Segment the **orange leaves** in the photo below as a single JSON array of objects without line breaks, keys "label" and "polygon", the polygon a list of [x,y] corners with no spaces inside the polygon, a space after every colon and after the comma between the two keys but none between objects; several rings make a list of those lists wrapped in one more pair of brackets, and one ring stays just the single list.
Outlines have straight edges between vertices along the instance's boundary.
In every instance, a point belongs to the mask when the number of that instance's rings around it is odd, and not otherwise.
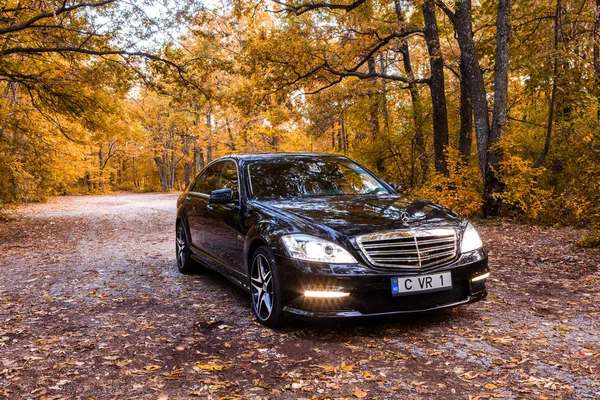
[{"label": "orange leaves", "polygon": [[364,372],[363,376],[365,380],[373,380],[377,377],[371,373],[367,371],[365,372]]},{"label": "orange leaves", "polygon": [[349,373],[353,370],[354,366],[355,365],[348,365],[344,362],[342,362],[341,365],[337,366],[322,365],[321,368],[328,372],[332,372],[336,373],[340,372],[345,373]]},{"label": "orange leaves", "polygon": [[362,389],[358,389],[357,387],[352,393],[353,396],[360,399],[367,397],[368,393],[369,392]]}]

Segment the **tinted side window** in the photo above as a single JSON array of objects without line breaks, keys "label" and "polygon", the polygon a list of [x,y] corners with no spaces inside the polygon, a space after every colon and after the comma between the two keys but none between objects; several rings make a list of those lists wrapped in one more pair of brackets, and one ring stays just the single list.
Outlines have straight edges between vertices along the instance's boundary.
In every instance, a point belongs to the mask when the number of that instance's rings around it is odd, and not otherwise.
[{"label": "tinted side window", "polygon": [[238,193],[238,177],[237,170],[235,162],[231,161],[227,161],[222,173],[221,178],[219,182],[218,189],[224,189],[228,188],[233,189],[234,199],[238,199],[239,194]]},{"label": "tinted side window", "polygon": [[192,190],[193,192],[197,192],[210,195],[212,191],[217,189],[217,186],[221,172],[224,162],[218,162],[209,166],[201,175],[196,182]]}]

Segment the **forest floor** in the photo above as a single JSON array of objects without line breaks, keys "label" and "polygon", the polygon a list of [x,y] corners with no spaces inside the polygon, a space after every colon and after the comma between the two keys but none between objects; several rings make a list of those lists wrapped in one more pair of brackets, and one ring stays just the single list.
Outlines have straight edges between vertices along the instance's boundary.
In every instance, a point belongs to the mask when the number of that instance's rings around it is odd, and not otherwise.
[{"label": "forest floor", "polygon": [[586,231],[570,228],[544,228],[506,223],[477,225],[490,250],[490,296],[482,302],[431,315],[329,324],[294,323],[286,329],[272,330],[260,326],[252,317],[249,296],[215,273],[192,276],[179,275],[174,258],[174,223],[176,194],[124,194],[107,196],[53,198],[51,202],[19,208],[13,218],[0,222],[0,398],[121,398],[156,399],[205,398],[251,399],[410,398],[470,399],[499,398],[555,399],[600,398],[600,279],[598,254],[573,247]]}]

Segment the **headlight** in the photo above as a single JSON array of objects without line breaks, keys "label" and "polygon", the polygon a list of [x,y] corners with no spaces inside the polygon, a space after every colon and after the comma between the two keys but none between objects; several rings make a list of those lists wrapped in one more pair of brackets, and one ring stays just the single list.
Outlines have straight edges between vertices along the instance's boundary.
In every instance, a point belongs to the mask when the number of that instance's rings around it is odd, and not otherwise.
[{"label": "headlight", "polygon": [[461,252],[464,253],[472,251],[481,248],[483,244],[478,234],[472,224],[468,223],[463,235],[461,247]]},{"label": "headlight", "polygon": [[346,250],[332,242],[308,235],[295,234],[293,235],[286,235],[281,238],[289,256],[292,258],[309,261],[339,264],[348,264],[357,263],[356,259]]}]

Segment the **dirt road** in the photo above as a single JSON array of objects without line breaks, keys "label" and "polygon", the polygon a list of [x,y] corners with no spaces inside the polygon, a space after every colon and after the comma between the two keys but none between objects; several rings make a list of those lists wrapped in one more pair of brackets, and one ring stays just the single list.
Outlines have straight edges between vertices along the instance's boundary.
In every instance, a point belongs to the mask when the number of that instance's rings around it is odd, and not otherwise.
[{"label": "dirt road", "polygon": [[446,312],[412,318],[328,325],[298,323],[279,331],[267,330],[252,319],[248,296],[213,272],[191,277],[178,274],[174,257],[174,223],[176,194],[136,194],[126,195],[56,198],[44,204],[19,209],[15,220],[0,222],[0,398],[134,398],[139,399],[220,398],[293,399],[365,398],[464,399],[475,398],[538,399],[600,398],[600,279],[598,255],[572,247],[583,232],[575,229],[530,227],[511,224],[479,226],[480,231],[491,252],[491,295],[486,301]]}]

